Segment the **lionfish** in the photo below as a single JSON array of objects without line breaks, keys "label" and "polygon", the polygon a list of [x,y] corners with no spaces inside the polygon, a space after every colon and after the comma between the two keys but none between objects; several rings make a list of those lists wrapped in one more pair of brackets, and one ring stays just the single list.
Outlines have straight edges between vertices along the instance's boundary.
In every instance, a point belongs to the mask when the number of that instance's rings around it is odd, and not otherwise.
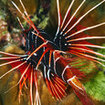
[{"label": "lionfish", "polygon": [[[11,0],[12,3],[21,15],[25,21],[29,24],[30,27],[28,31],[25,30],[23,31],[24,35],[23,35],[26,41],[25,45],[26,53],[25,55],[20,55],[12,54],[0,51],[0,54],[3,54],[9,57],[1,57],[0,59],[2,60],[6,60],[9,62],[1,64],[0,67],[8,64],[12,65],[12,69],[11,69],[0,77],[0,79],[1,79],[9,73],[13,71],[18,68],[21,73],[21,76],[17,84],[11,88],[9,89],[11,89],[16,86],[19,85],[19,91],[20,89],[19,95],[21,95],[22,88],[25,84],[26,86],[26,82],[28,79],[30,86],[30,97],[31,105],[40,105],[41,103],[38,91],[38,72],[41,72],[42,72],[45,82],[51,95],[57,99],[60,100],[66,95],[67,84],[71,86],[74,92],[78,97],[83,104],[84,105],[93,105],[93,102],[89,99],[87,95],[84,87],[80,81],[78,80],[84,77],[84,73],[80,71],[76,68],[71,66],[69,62],[73,62],[73,58],[66,58],[62,55],[65,54],[72,54],[77,56],[81,58],[85,58],[89,60],[93,61],[105,67],[105,65],[100,62],[104,60],[93,55],[99,55],[97,56],[105,57],[105,55],[98,53],[89,48],[98,48],[103,49],[104,47],[97,45],[92,44],[86,40],[93,39],[101,39],[105,38],[104,36],[90,36],[84,33],[85,31],[89,30],[105,25],[105,22],[95,25],[89,27],[85,27],[81,25],[80,26],[80,21],[92,11],[105,2],[105,0],[103,0],[99,3],[93,7],[80,17],[77,20],[76,16],[75,16],[85,2],[87,0],[83,0],[77,8],[71,17],[70,11],[75,1],[76,0],[71,0],[71,2],[63,18],[61,14],[59,0],[56,0],[57,5],[58,21],[58,25],[57,30],[53,39],[48,37],[50,36],[49,35],[41,29],[37,28],[30,18],[28,14],[26,9],[21,0],[19,0],[24,12],[22,12],[16,4],[12,1]],[[33,93],[32,91],[34,85],[36,90],[34,101],[33,98]],[[43,69],[40,71],[38,69],[39,65],[42,65]],[[18,19],[21,26],[23,30],[23,28],[22,24],[19,19]]]}]

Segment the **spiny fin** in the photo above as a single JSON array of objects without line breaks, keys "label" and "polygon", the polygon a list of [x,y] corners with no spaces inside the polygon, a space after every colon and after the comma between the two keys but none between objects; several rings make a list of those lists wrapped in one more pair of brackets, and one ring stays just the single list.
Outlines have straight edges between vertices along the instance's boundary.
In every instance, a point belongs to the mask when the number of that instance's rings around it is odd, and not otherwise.
[{"label": "spiny fin", "polygon": [[64,97],[66,96],[66,91],[65,91],[67,87],[66,86],[62,79],[60,79],[57,75],[53,74],[53,77],[52,75],[50,80],[46,79],[48,78],[45,79],[46,81],[47,86],[49,90],[53,97],[54,97],[58,100],[60,100]]}]

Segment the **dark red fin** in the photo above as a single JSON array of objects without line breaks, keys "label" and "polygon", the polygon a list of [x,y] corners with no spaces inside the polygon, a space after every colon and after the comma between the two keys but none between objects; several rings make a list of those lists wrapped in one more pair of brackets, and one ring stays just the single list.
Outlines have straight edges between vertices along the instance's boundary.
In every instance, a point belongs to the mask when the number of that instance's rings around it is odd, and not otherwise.
[{"label": "dark red fin", "polygon": [[[72,67],[72,65],[70,65],[70,63],[74,62],[74,64],[76,59],[73,58],[73,59],[72,58],[70,60],[68,58],[66,59],[66,58],[64,58],[63,56],[59,55],[59,53],[57,53],[55,54],[55,58],[60,57],[59,60],[56,63],[58,63],[60,65],[60,68],[59,68],[63,74],[63,71],[65,72],[66,71],[66,72],[69,72],[66,74],[66,77],[68,75],[68,79],[71,76],[72,77],[73,75],[76,75],[76,77],[78,77],[79,79],[82,79],[83,77],[85,77],[85,74],[83,72],[75,68],[74,68],[74,66]],[[56,56],[58,56],[56,57]],[[68,67],[66,68],[66,67]],[[65,69],[67,69],[65,70]],[[58,68],[58,67],[57,67]]]},{"label": "dark red fin", "polygon": [[73,89],[75,93],[83,104],[84,105],[94,105],[92,101],[89,99],[87,95],[84,87],[81,82],[80,82],[76,76],[74,76],[70,78],[67,80],[67,82]]},{"label": "dark red fin", "polygon": [[71,70],[74,76],[75,74],[77,78],[78,77],[80,79],[81,79],[86,76],[85,75],[82,71],[81,71],[75,68],[72,68],[71,66],[70,70]]},{"label": "dark red fin", "polygon": [[[5,57],[1,57],[0,60],[6,60],[8,62],[5,63],[3,63],[7,65],[8,64],[12,66],[12,68],[13,68],[23,63],[24,62],[22,57],[18,55],[8,53],[4,52],[1,52],[7,56]],[[28,64],[26,63],[23,65],[22,65],[16,69],[20,69],[19,70],[21,73],[22,74],[26,68]],[[2,65],[2,64],[1,63],[1,65]]]},{"label": "dark red fin", "polygon": [[49,90],[53,97],[54,97],[58,100],[61,100],[64,96],[65,98],[66,92],[67,91],[65,91],[67,87],[66,86],[64,82],[56,75],[54,75],[54,77],[53,75],[49,81],[46,77],[46,80],[45,78],[47,86]]},{"label": "dark red fin", "polygon": [[84,105],[95,105],[88,97],[85,90],[84,91],[83,93],[79,93],[81,92],[79,91],[74,88],[73,89],[75,93],[78,97],[82,103]]},{"label": "dark red fin", "polygon": [[54,94],[52,90],[48,79],[46,78],[45,77],[45,81],[48,89],[52,96],[54,97]]},{"label": "dark red fin", "polygon": [[[75,63],[75,60],[77,59],[72,58],[74,59],[70,58],[70,61],[68,57],[67,59],[62,57],[61,56],[62,60],[63,61],[67,64],[65,65],[70,65],[70,68],[69,68],[73,74],[74,76],[75,74],[77,78],[78,77],[80,79],[86,76],[85,75],[82,71],[81,71],[75,68],[75,66],[71,67],[73,66],[69,64],[71,63]],[[84,64],[80,65],[77,66],[83,66]],[[79,63],[78,61],[77,63]]]},{"label": "dark red fin", "polygon": [[65,91],[67,87],[66,88],[65,84],[59,77],[55,76],[52,78],[52,81],[54,85],[58,91],[59,94],[61,99],[66,95],[66,92]]},{"label": "dark red fin", "polygon": [[83,58],[87,59],[91,61],[97,62],[98,64],[98,61],[94,59],[87,56],[85,56],[85,54],[77,52],[78,51],[71,50],[70,53],[75,55],[81,58]]}]

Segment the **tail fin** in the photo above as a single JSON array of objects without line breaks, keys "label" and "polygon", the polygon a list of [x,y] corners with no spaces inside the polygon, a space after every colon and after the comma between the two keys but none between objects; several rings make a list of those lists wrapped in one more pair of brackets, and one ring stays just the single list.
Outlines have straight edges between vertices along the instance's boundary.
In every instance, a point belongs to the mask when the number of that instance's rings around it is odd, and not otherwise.
[{"label": "tail fin", "polygon": [[83,94],[82,94],[77,90],[74,88],[73,89],[75,93],[81,101],[83,104],[84,105],[94,105],[94,103],[88,98],[85,90],[83,92]]},{"label": "tail fin", "polygon": [[75,93],[78,97],[82,103],[84,105],[94,105],[94,104],[88,97],[86,93],[85,89],[81,83],[76,77],[75,75],[74,77],[73,77],[68,80],[68,85],[69,83],[72,87]]}]

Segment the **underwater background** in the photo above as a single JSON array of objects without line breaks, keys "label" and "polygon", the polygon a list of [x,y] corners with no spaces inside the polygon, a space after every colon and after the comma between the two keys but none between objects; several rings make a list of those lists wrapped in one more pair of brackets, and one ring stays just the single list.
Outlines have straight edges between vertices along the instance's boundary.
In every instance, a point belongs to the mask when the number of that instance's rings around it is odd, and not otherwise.
[{"label": "underwater background", "polygon": [[[25,54],[23,45],[22,47],[23,41],[21,33],[21,29],[18,22],[16,17],[18,16],[21,20],[25,27],[27,28],[27,23],[23,20],[21,16],[12,5],[10,0],[0,0],[0,51],[4,51],[10,53],[21,54]],[[105,68],[99,65],[98,65],[92,61],[89,61],[85,59],[77,58],[77,63],[76,67],[85,72],[86,76],[81,82],[84,84],[86,91],[88,95],[96,105],[105,105],[105,73],[102,71],[105,71]],[[44,29],[49,35],[53,35],[56,32],[57,24],[56,1],[57,0],[23,0],[23,2],[28,12],[31,16],[32,19],[37,27]],[[0,105],[30,105],[29,92],[29,87],[25,88],[24,86],[21,98],[20,103],[19,102],[18,96],[19,90],[18,86],[17,86],[8,92],[6,92],[9,88],[15,85],[18,81],[21,75],[18,70],[15,71],[7,75],[3,78],[0,81]],[[77,97],[73,92],[71,88],[72,87],[68,87],[68,91],[67,89],[68,95],[61,101],[56,101],[50,94],[47,89],[43,79],[41,75],[39,81],[39,91],[41,99],[42,105],[82,105],[78,98]],[[103,22],[105,22],[105,3],[93,11],[87,16],[82,20],[80,24],[87,27],[90,26]],[[86,2],[81,9],[81,11],[77,14],[77,18],[83,15],[83,14],[102,0],[86,0]],[[86,33],[90,35],[105,36],[105,25],[102,26],[88,31]],[[72,0],[60,0],[61,12],[64,15],[71,1]],[[9,65],[5,65],[7,66],[0,67],[0,75],[4,74],[7,71],[12,67]],[[98,45],[105,46],[105,40],[101,39],[97,40],[93,40],[89,42],[91,42]],[[75,4],[72,9],[72,14],[78,6],[82,0],[76,0]],[[105,49],[101,49],[101,50],[94,49],[94,50],[103,54],[105,54]],[[18,6],[21,10],[22,9],[20,5],[18,0],[13,0]],[[0,60],[0,63],[6,62]],[[81,64],[81,67],[77,66]]]}]

